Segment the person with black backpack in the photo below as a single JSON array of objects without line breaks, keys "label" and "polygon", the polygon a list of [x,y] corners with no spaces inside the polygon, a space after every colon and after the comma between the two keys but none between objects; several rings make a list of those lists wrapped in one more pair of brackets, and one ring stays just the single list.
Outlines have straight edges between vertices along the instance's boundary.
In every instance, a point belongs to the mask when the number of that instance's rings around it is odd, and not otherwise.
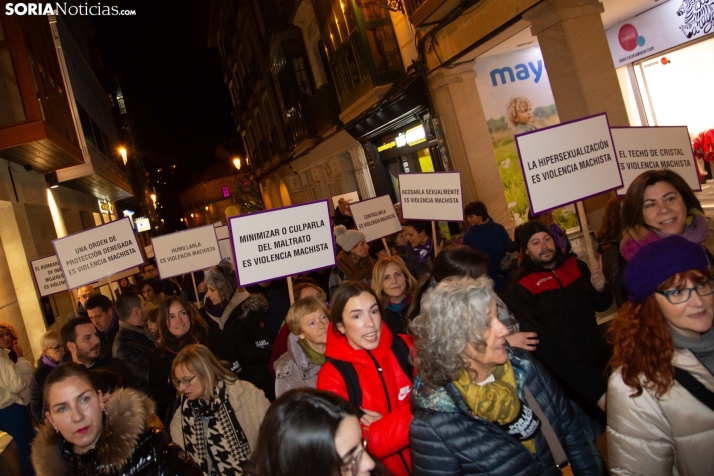
[{"label": "person with black backpack", "polygon": [[331,323],[327,338],[326,351],[327,362],[323,366],[317,378],[317,389],[331,391],[351,402],[358,411],[366,449],[387,467],[394,476],[413,475],[409,440],[409,428],[412,418],[410,405],[412,382],[414,370],[410,362],[411,337],[404,335],[394,335],[382,322],[378,300],[371,289],[362,281],[345,281],[335,292],[332,298]]}]

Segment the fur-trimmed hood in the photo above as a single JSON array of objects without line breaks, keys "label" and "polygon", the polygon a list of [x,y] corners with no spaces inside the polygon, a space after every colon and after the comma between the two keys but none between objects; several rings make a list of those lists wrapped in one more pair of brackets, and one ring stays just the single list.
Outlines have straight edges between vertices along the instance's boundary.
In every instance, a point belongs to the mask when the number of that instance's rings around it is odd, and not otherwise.
[{"label": "fur-trimmed hood", "polygon": [[94,449],[82,455],[75,455],[70,444],[57,432],[49,422],[41,426],[32,446],[32,462],[38,476],[74,475],[74,465],[79,462],[87,462],[92,461],[100,474],[116,474],[128,463],[136,448],[138,440],[146,430],[146,425],[154,413],[154,403],[149,397],[135,390],[129,389],[120,389],[114,393],[105,407],[104,423],[101,435]]},{"label": "fur-trimmed hood", "polygon": [[[263,294],[250,294],[246,291],[242,291],[238,290],[232,297],[226,306],[221,316],[215,316],[210,313],[206,307],[204,307],[206,314],[216,322],[222,331],[228,319],[234,316],[241,320],[246,318],[248,314],[254,311],[258,311],[263,313],[267,312],[269,305]],[[205,303],[208,298],[205,298],[204,301]]]}]

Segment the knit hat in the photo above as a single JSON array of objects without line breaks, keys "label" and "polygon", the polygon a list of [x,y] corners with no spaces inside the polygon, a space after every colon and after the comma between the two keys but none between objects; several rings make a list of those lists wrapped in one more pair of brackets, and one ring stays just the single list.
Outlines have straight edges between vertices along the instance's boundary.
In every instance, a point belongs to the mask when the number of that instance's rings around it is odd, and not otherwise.
[{"label": "knit hat", "polygon": [[362,241],[366,239],[366,236],[361,232],[354,230],[347,230],[344,225],[337,225],[334,229],[334,233],[337,243],[344,251],[349,252]]},{"label": "knit hat", "polygon": [[709,270],[709,262],[704,248],[698,244],[693,243],[678,235],[673,235],[644,245],[628,263],[624,275],[624,282],[629,294],[628,298],[630,302],[643,302],[665,281],[678,273],[690,270]]},{"label": "knit hat", "polygon": [[537,220],[532,220],[522,225],[521,225],[518,238],[520,243],[520,247],[524,250],[527,249],[528,243],[531,237],[537,233],[543,232],[547,233],[554,239],[551,231],[548,226]]}]

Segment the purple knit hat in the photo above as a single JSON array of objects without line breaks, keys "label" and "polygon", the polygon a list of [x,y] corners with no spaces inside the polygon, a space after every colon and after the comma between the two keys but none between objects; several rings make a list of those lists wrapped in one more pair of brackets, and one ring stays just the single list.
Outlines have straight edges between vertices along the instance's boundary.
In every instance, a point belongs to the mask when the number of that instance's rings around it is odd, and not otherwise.
[{"label": "purple knit hat", "polygon": [[624,275],[624,282],[629,294],[628,298],[629,302],[643,302],[666,280],[678,273],[690,270],[709,270],[708,258],[704,249],[701,245],[693,243],[678,235],[673,235],[644,245],[628,263]]}]

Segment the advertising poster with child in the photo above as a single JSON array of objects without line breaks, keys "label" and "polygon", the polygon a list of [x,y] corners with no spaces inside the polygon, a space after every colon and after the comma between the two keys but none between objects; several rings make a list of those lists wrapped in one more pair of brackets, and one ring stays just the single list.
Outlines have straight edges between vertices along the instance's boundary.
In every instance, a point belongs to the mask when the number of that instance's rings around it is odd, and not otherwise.
[{"label": "advertising poster with child", "polygon": [[[559,120],[541,52],[539,47],[531,47],[508,53],[478,57],[475,66],[477,87],[488,126],[511,216],[518,225],[528,220],[529,202],[513,135],[557,124]],[[573,205],[555,210],[554,219],[564,229],[578,227],[577,216]]]}]

